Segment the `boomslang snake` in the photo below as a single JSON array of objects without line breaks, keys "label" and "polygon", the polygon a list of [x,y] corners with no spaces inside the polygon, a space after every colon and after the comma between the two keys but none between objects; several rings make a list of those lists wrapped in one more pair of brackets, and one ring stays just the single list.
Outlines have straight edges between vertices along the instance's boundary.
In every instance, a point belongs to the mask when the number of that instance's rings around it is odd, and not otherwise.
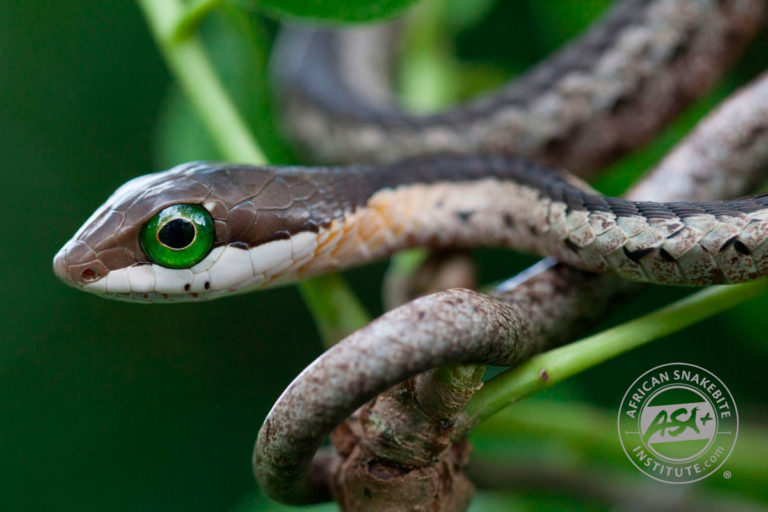
[{"label": "boomslang snake", "polygon": [[[496,156],[462,156],[450,155],[368,166],[281,169],[188,163],[163,173],[137,178],[119,189],[56,258],[57,272],[88,291],[131,300],[195,300],[279,284],[381,258],[410,246],[506,246],[550,256],[582,269],[597,272],[610,271],[632,280],[676,284],[708,284],[751,280],[768,274],[768,195],[723,202],[679,203],[630,202],[583,191],[583,186],[567,176],[515,158]],[[178,203],[203,206],[210,216],[215,234],[199,252],[202,259],[188,268],[169,268],[161,263],[150,262],[142,248],[169,241],[181,246],[177,253],[196,249],[204,232],[201,226],[177,234],[181,241],[161,237],[176,222],[180,228],[197,221],[177,212],[160,221],[149,241],[139,236],[145,223]]]},{"label": "boomslang snake", "polygon": [[[382,258],[408,246],[506,246],[553,257],[587,271],[612,272],[631,280],[676,284],[708,284],[752,280],[768,273],[768,200],[763,195],[737,201],[698,203],[637,203],[602,197],[569,175],[518,159],[518,154],[552,163],[570,162],[579,169],[636,146],[717,76],[710,63],[730,60],[760,18],[755,2],[745,0],[712,2],[658,0],[654,2],[625,1],[586,35],[496,95],[436,116],[406,116],[393,108],[364,104],[362,99],[343,84],[343,50],[327,55],[337,42],[333,33],[291,30],[278,53],[304,55],[309,69],[298,73],[290,61],[279,75],[287,82],[289,119],[312,148],[313,135],[327,135],[322,158],[343,158],[350,147],[378,157],[443,150],[438,156],[414,157],[396,163],[350,167],[278,168],[194,163],[135,179],[120,188],[90,219],[54,259],[54,270],[67,282],[103,296],[139,301],[196,300],[272,286]],[[175,204],[203,205],[208,228],[202,228],[183,213],[161,211]],[[696,80],[679,76],[702,60],[708,67]],[[140,240],[141,229],[157,215],[155,233]],[[352,141],[345,145],[334,143],[342,132]],[[307,130],[324,120],[326,129]],[[650,105],[648,96],[667,105]],[[214,236],[198,237],[212,227]],[[346,104],[339,96],[348,93]]]},{"label": "boomslang snake", "polygon": [[[368,165],[281,168],[193,163],[133,180],[119,189],[83,226],[54,258],[54,272],[67,282],[88,291],[115,298],[140,301],[200,300],[280,284],[384,257],[409,246],[505,246],[546,255],[585,270],[615,273],[630,280],[675,284],[703,284],[751,280],[768,274],[768,197],[761,195],[733,201],[686,203],[633,202],[601,196],[556,166],[586,173],[641,144],[713,83],[762,23],[765,7],[761,1],[625,0],[581,38],[499,93],[439,115],[408,116],[381,99],[371,103],[360,91],[364,78],[345,75],[344,63],[357,63],[360,55],[345,55],[344,37],[378,40],[386,30],[344,34],[292,28],[280,43],[278,54],[287,58],[277,75],[282,82],[288,125],[301,147],[315,159],[334,162],[379,161]],[[299,453],[292,461],[271,460],[282,470],[264,469],[258,476],[275,495],[298,500],[306,499],[306,454],[314,451],[319,433],[310,439],[293,440]],[[322,421],[324,429],[351,406],[346,402]],[[470,360],[504,362],[504,356],[478,354]],[[295,476],[295,486],[283,489],[287,474]],[[435,364],[463,358],[456,354]],[[259,438],[271,436],[267,427]]]}]

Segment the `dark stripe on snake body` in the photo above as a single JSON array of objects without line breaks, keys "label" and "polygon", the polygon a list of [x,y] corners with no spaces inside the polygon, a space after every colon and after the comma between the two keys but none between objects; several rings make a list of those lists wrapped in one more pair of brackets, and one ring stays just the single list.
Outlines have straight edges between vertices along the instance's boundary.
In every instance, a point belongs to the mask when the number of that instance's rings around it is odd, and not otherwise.
[{"label": "dark stripe on snake body", "polygon": [[[438,247],[493,245],[550,255],[585,270],[614,272],[629,279],[674,284],[701,284],[751,279],[768,272],[763,266],[764,248],[754,262],[750,259],[756,247],[762,247],[768,235],[768,226],[749,231],[748,226],[768,216],[768,194],[735,200],[692,203],[637,202],[601,196],[570,175],[522,159],[500,155],[441,155],[415,158],[391,164],[338,167],[295,167],[279,169],[270,167],[185,165],[165,173],[162,187],[177,182],[173,189],[181,195],[187,182],[207,195],[190,197],[190,201],[208,204],[215,219],[225,226],[216,243],[244,250],[306,232],[316,232],[320,248],[322,232],[342,233],[343,257],[318,248],[314,258],[306,263],[306,276],[372,261],[416,244]],[[729,248],[728,259],[702,267],[697,251],[725,255]],[[484,206],[482,194],[493,194]],[[757,211],[760,218],[745,218]],[[380,226],[371,233],[370,223]],[[674,239],[674,246],[661,245]]]},{"label": "dark stripe on snake body", "polygon": [[[601,55],[615,46],[615,37],[628,27],[637,25],[654,2],[645,0],[630,0],[619,3],[610,14],[598,22],[597,27],[576,44],[568,47],[495,94],[474,100],[463,107],[419,116],[407,114],[394,105],[376,106],[352,90],[346,80],[349,70],[343,69],[339,56],[346,43],[344,30],[329,30],[299,27],[287,27],[281,37],[288,41],[283,43],[290,46],[290,51],[279,52],[276,67],[281,83],[291,91],[283,89],[282,93],[292,92],[332,112],[335,117],[345,120],[413,128],[442,124],[461,126],[469,124],[511,105],[518,106],[531,102],[531,97],[543,95],[568,74],[588,70],[594,65],[594,56]],[[673,57],[684,53],[682,45],[670,52]],[[302,52],[296,51],[294,44],[301,46]],[[681,45],[687,40],[682,38]]]},{"label": "dark stripe on snake body", "polygon": [[[373,195],[385,189],[400,189],[417,184],[432,185],[440,183],[469,183],[484,179],[496,179],[499,183],[510,182],[536,190],[541,198],[564,203],[569,211],[604,212],[620,217],[640,217],[647,220],[676,218],[683,219],[697,215],[738,216],[768,208],[768,195],[764,194],[745,199],[726,201],[659,203],[647,201],[637,202],[591,193],[572,185],[573,178],[562,172],[545,167],[523,159],[498,155],[440,155],[415,158],[392,164],[339,167],[297,167],[280,170],[267,167],[235,166],[212,166],[203,172],[187,173],[184,167],[169,172],[182,172],[186,178],[202,184],[217,195],[223,203],[229,204],[228,235],[221,243],[244,243],[251,247],[302,231],[316,231],[320,227],[326,227],[334,220],[342,220],[367,205]],[[249,190],[248,183],[268,183],[259,190]],[[243,239],[243,233],[250,233],[256,227],[255,235]],[[268,176],[254,180],[253,176]],[[511,204],[516,198],[509,198]]]},{"label": "dark stripe on snake body", "polygon": [[[382,40],[394,38],[375,34],[387,28],[368,28],[369,43],[359,28],[352,31],[293,28],[282,34],[275,59],[276,85],[285,106],[287,127],[299,145],[315,160],[330,162],[390,161],[427,152],[450,151],[504,151],[581,173],[592,171],[645,142],[653,133],[709,87],[761,23],[764,7],[752,0],[627,0],[617,3],[581,37],[499,91],[435,114],[417,115],[403,111],[394,101],[371,96],[353,84],[366,74],[388,75],[367,62],[371,60],[390,62],[389,54],[381,58]],[[552,101],[555,107],[541,106]]]}]

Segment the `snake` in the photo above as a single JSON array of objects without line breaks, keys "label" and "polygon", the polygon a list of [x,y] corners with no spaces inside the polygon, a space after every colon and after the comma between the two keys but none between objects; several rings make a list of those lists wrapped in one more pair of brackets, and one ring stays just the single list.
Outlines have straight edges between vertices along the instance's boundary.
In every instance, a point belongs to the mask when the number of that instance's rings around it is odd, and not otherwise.
[{"label": "snake", "polygon": [[[579,169],[626,151],[675,114],[719,73],[710,62],[729,63],[759,23],[762,6],[755,1],[629,0],[620,3],[583,36],[501,91],[442,113],[417,116],[373,100],[367,103],[340,63],[356,61],[340,49],[353,46],[339,42],[360,34],[294,27],[278,45],[277,55],[298,55],[275,72],[286,93],[285,110],[294,134],[311,150],[316,133],[326,133],[325,151],[315,155],[318,160],[366,153],[371,163],[316,166],[256,166],[195,162],[133,179],[121,187],[96,211],[54,257],[53,270],[65,282],[103,297],[146,302],[196,301],[280,285],[380,259],[410,247],[459,247],[500,246],[547,256],[590,272],[609,272],[631,280],[664,284],[699,285],[748,281],[768,274],[768,195],[758,195],[737,200],[706,202],[637,202],[602,196],[582,181],[553,164],[572,162]],[[675,100],[641,115],[662,92]],[[577,156],[585,131],[593,138],[590,154]],[[695,81],[680,73],[697,66],[701,72]],[[632,129],[617,131],[619,119]],[[308,70],[298,73],[297,57]]]},{"label": "snake", "polygon": [[194,300],[273,286],[383,258],[410,246],[449,247],[500,246],[540,254],[591,272],[610,272],[632,280],[658,283],[696,285],[754,280],[768,273],[768,194],[735,200],[708,202],[637,202],[600,195],[586,189],[571,176],[516,158],[493,155],[441,155],[372,166],[271,168],[194,163],[136,179],[121,187],[58,254],[54,263],[57,272],[86,291],[129,300]]},{"label": "snake", "polygon": [[[765,276],[768,199],[765,194],[727,201],[675,201],[675,191],[683,188],[685,197],[711,197],[709,191],[744,190],[753,166],[738,159],[766,161],[764,115],[747,130],[730,138],[722,127],[698,134],[716,154],[720,140],[737,162],[722,161],[717,154],[706,155],[708,164],[682,178],[665,171],[646,188],[671,197],[658,202],[611,198],[599,194],[564,168],[583,176],[639,146],[714,83],[765,20],[765,2],[754,0],[625,0],[618,3],[585,34],[500,91],[437,114],[415,115],[400,109],[377,83],[388,57],[383,41],[392,37],[392,26],[341,31],[296,27],[286,29],[277,46],[275,70],[288,132],[307,157],[328,165],[311,167],[256,166],[195,162],[137,178],[123,185],[96,211],[54,257],[53,272],[68,284],[104,297],[143,302],[197,301],[289,283],[306,277],[380,259],[407,247],[503,246],[553,257],[573,267],[651,283],[697,285],[750,280]],[[437,294],[391,312],[335,346],[297,378],[275,404],[259,434],[254,459],[256,478],[270,495],[283,501],[304,502],[327,498],[327,483],[310,468],[314,452],[333,427],[364,401],[402,379],[438,364],[466,361],[512,364],[547,346],[554,332],[584,316],[598,314],[615,293],[616,283],[560,266],[521,283],[503,301],[462,289]],[[671,156],[691,168],[706,150],[688,145]],[[739,108],[728,108],[712,125],[744,117]],[[726,167],[742,173],[730,188],[719,178]],[[766,81],[749,94],[765,97]],[[451,329],[464,336],[446,336]]]}]

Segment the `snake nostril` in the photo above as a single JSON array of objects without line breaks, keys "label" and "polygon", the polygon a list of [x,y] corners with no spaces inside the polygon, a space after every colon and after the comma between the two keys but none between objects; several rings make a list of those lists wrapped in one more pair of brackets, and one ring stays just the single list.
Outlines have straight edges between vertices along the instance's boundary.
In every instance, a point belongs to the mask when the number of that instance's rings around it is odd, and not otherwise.
[{"label": "snake nostril", "polygon": [[100,277],[98,273],[92,269],[90,268],[86,268],[81,274],[81,279],[86,282],[92,281]]}]

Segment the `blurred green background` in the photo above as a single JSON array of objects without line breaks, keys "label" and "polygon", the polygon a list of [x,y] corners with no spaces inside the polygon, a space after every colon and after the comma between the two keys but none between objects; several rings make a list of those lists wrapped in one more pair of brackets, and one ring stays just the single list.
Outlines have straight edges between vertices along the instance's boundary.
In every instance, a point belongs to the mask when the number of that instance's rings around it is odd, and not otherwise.
[{"label": "blurred green background", "polygon": [[[50,268],[52,256],[90,214],[114,189],[129,178],[186,160],[218,157],[187,104],[174,88],[135,3],[86,0],[32,3],[0,0],[0,153],[5,187],[0,258],[2,277],[0,349],[0,510],[254,510],[271,508],[258,497],[250,470],[251,449],[258,427],[277,395],[321,350],[312,322],[294,287],[199,304],[148,306],[108,301],[70,289],[57,281]],[[606,408],[611,418],[626,387],[642,372],[658,364],[681,361],[702,365],[717,374],[734,393],[742,420],[764,431],[768,421],[765,370],[768,359],[768,300],[762,299],[609,362],[545,393],[547,404],[578,400]],[[605,7],[606,1],[529,2],[479,2],[472,17],[460,15],[448,23],[461,77],[456,95],[467,95],[525,69],[580,30]],[[249,121],[269,131],[264,97],[258,69],[249,72],[252,47],[242,47],[226,18],[213,18],[203,26],[205,37]],[[654,163],[697,119],[735,87],[755,76],[768,60],[764,33],[733,73],[711,94],[645,151],[616,166],[619,172],[598,182],[606,191],[618,192],[642,169]],[[383,263],[346,273],[352,285],[372,312],[380,313],[379,287]],[[563,498],[547,493],[530,496],[520,492],[506,496],[483,495],[485,507],[517,505],[521,509],[565,509]],[[533,260],[499,251],[478,251],[484,280],[500,279]],[[627,319],[684,295],[689,290],[652,288],[605,322]],[[730,481],[714,474],[705,485],[716,492],[768,501],[768,491],[736,473]],[[478,439],[478,452],[490,446],[535,458],[552,451],[542,439],[540,452],[510,433],[511,441],[498,448],[499,441]],[[273,21],[239,27],[255,35],[263,52],[274,30]],[[606,443],[615,443],[614,471],[635,476],[616,439],[607,434]],[[595,510],[594,506],[569,503],[569,510]],[[286,153],[274,147],[272,158],[288,160]]]}]

